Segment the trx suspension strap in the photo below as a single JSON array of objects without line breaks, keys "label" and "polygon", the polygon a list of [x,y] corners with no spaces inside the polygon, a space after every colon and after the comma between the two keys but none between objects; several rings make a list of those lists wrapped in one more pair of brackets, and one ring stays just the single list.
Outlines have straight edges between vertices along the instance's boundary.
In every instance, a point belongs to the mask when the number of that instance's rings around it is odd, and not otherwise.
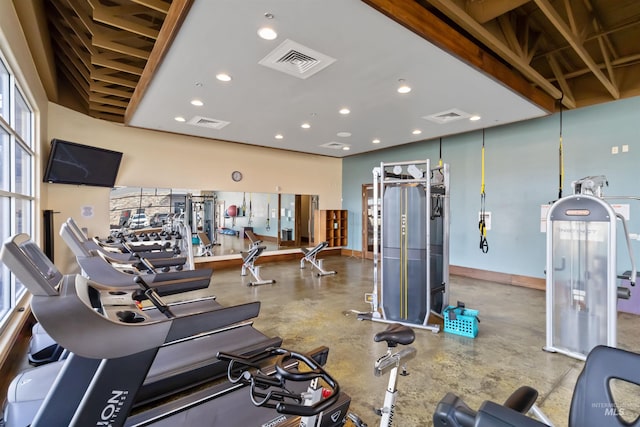
[{"label": "trx suspension strap", "polygon": [[560,122],[559,145],[559,188],[558,199],[562,199],[563,185],[564,168],[563,163],[563,149],[562,126],[562,116],[563,112],[562,99],[565,95],[563,93],[560,102]]},{"label": "trx suspension strap", "polygon": [[483,128],[482,133],[482,139],[481,162],[481,188],[480,192],[481,200],[480,217],[479,224],[480,240],[479,247],[483,253],[488,253],[489,248],[486,236],[487,232],[485,218],[485,197],[486,199],[485,190],[485,131]]},{"label": "trx suspension strap", "polygon": [[250,193],[249,201],[248,216],[248,224],[249,226],[252,225],[252,193]]},{"label": "trx suspension strap", "polygon": [[269,193],[267,207],[266,224],[265,228],[268,232],[270,229],[270,199],[271,197]]},{"label": "trx suspension strap", "polygon": [[439,138],[439,161],[438,166],[441,167],[443,166],[442,155],[442,138]]}]

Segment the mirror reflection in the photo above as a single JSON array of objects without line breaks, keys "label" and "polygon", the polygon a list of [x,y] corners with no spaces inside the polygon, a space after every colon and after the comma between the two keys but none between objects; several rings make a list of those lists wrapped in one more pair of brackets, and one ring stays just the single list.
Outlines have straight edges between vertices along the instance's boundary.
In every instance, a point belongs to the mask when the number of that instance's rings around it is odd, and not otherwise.
[{"label": "mirror reflection", "polygon": [[112,188],[110,195],[110,226],[112,234],[121,233],[125,234],[150,232],[170,226],[177,221],[184,222],[191,230],[195,256],[222,256],[246,251],[250,244],[245,233],[250,230],[262,243],[268,251],[312,246],[314,241],[314,212],[318,210],[318,196],[312,195],[215,191],[133,187]]}]

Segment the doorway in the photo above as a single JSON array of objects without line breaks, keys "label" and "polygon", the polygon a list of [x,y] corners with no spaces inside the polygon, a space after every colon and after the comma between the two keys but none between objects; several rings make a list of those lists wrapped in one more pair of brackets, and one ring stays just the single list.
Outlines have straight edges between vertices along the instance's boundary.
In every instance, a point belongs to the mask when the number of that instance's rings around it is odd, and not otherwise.
[{"label": "doorway", "polygon": [[[362,187],[362,243],[363,257],[367,259],[373,259],[374,249],[374,215],[378,215],[378,234],[380,231],[380,214],[379,205],[374,207],[373,188],[373,184],[364,184]],[[380,248],[378,247],[378,253]]]}]

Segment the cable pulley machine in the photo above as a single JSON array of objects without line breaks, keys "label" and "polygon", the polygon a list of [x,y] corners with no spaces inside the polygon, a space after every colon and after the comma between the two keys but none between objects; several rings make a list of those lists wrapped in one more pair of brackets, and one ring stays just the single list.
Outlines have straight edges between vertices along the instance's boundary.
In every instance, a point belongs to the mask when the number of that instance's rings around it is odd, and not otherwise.
[{"label": "cable pulley machine", "polygon": [[379,207],[379,215],[375,212],[373,229],[374,237],[374,291],[365,295],[365,301],[372,305],[371,313],[360,313],[357,318],[383,322],[404,324],[438,332],[440,326],[428,323],[430,312],[441,314],[448,303],[449,259],[449,169],[447,163],[431,169],[429,160],[383,163],[373,169],[373,207]]}]

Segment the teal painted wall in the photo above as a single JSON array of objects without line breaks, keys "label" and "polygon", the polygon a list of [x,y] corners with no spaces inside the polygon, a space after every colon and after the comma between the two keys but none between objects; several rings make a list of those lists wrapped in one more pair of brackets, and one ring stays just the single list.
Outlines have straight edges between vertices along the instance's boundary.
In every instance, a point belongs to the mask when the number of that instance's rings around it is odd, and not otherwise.
[{"label": "teal painted wall", "polygon": [[[443,160],[451,166],[451,215],[450,264],[484,270],[543,278],[545,266],[546,235],[540,231],[540,206],[558,198],[558,157],[560,114],[555,114],[543,118],[485,129],[485,158],[486,210],[492,214],[492,229],[488,232],[489,252],[484,255],[479,249],[478,214],[480,206],[480,193],[482,132],[478,131],[443,138]],[[605,190],[605,196],[640,196],[638,171],[640,166],[640,96],[628,99],[564,112],[562,118],[565,175],[563,195],[572,194],[571,181],[590,175],[606,175],[610,185]],[[343,162],[343,209],[348,209],[350,222],[349,248],[361,251],[361,185],[372,181],[372,169],[383,162],[429,159],[436,165],[439,157],[439,140],[411,143],[401,147],[345,158]],[[630,232],[640,234],[640,201],[614,200],[610,203],[628,203],[631,213]],[[631,268],[625,246],[619,243],[618,272]],[[629,145],[628,153],[611,154],[611,146],[618,146],[621,152],[622,145]],[[640,241],[632,240],[635,256],[640,262]]]}]

